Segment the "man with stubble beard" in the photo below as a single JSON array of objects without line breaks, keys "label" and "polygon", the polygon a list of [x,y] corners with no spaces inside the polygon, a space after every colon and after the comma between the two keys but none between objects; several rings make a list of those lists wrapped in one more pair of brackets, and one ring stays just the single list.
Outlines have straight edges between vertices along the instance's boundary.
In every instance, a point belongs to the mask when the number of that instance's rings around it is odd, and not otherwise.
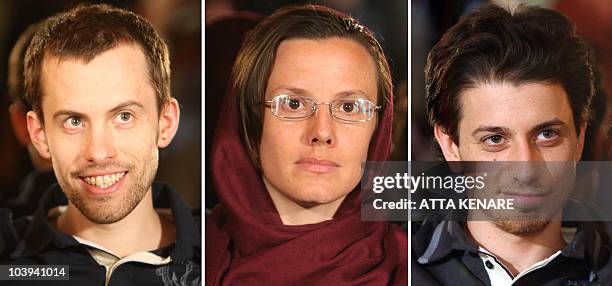
[{"label": "man with stubble beard", "polygon": [[608,285],[612,280],[608,234],[592,222],[582,221],[565,237],[562,219],[575,174],[576,163],[581,158],[591,101],[594,91],[593,73],[583,41],[576,35],[573,25],[557,12],[533,6],[519,6],[510,10],[493,5],[486,5],[466,15],[442,37],[429,53],[426,70],[427,109],[436,140],[446,161],[471,161],[472,166],[487,165],[479,162],[504,161],[489,169],[488,181],[496,191],[476,196],[491,198],[512,198],[518,210],[509,212],[469,210],[466,220],[440,220],[412,224],[416,229],[412,238],[412,285]]},{"label": "man with stubble beard", "polygon": [[5,253],[10,251],[10,260],[2,262],[8,265],[66,265],[67,280],[53,281],[61,285],[200,285],[200,240],[199,227],[179,195],[163,184],[153,182],[158,166],[159,150],[169,145],[179,126],[179,103],[170,94],[170,64],[167,46],[146,19],[133,13],[105,5],[79,6],[49,18],[41,24],[26,52],[24,67],[24,89],[32,110],[27,113],[27,124],[31,141],[42,157],[50,159],[59,184],[47,190],[34,217],[13,223],[16,243],[0,243]]}]

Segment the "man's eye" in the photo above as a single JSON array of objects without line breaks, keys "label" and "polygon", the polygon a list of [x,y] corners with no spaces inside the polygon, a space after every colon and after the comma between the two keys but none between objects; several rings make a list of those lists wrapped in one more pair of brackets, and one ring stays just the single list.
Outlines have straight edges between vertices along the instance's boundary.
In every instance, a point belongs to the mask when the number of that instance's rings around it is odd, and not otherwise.
[{"label": "man's eye", "polygon": [[499,135],[490,135],[492,136],[485,137],[482,141],[487,145],[495,146],[498,145],[502,144],[504,141],[504,140],[503,136]]},{"label": "man's eye", "polygon": [[78,127],[82,126],[82,119],[78,117],[71,117],[67,119],[65,123],[70,128]]},{"label": "man's eye", "polygon": [[559,135],[557,131],[548,129],[540,132],[537,137],[537,140],[544,140],[548,141],[556,139],[558,136]]},{"label": "man's eye", "polygon": [[118,115],[118,119],[123,122],[127,122],[131,120],[133,115],[127,112],[123,112]]},{"label": "man's eye", "polygon": [[72,116],[67,118],[62,122],[62,126],[65,131],[72,132],[76,132],[83,128],[85,123],[83,119],[80,117],[76,116]]}]

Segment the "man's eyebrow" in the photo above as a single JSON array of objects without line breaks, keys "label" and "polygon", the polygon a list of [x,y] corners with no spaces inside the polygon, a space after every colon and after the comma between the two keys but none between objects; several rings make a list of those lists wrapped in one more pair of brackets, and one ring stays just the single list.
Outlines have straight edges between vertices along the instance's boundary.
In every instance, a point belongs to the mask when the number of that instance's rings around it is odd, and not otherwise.
[{"label": "man's eyebrow", "polygon": [[127,101],[116,106],[107,112],[108,113],[114,113],[122,109],[124,109],[130,107],[136,107],[140,109],[144,109],[144,106],[140,103],[136,101]]},{"label": "man's eyebrow", "polygon": [[[144,106],[140,103],[136,101],[129,101],[122,103],[114,107],[106,113],[112,114],[122,109],[124,109],[130,107],[136,107],[140,109],[144,109]],[[59,110],[54,113],[53,118],[62,117],[60,116],[77,117],[85,117],[87,116],[83,113],[70,110]]]},{"label": "man's eyebrow", "polygon": [[[472,136],[474,136],[480,132],[488,132],[500,134],[512,134],[511,130],[505,127],[491,126],[485,126],[481,125],[476,129],[472,132]],[[531,129],[532,132],[536,132],[541,130],[555,126],[567,127],[568,124],[557,118],[555,118],[542,123],[537,125]]]},{"label": "man's eyebrow", "polygon": [[79,112],[68,110],[58,110],[53,114],[53,118],[56,118],[64,116],[71,117],[85,117],[85,114]]},{"label": "man's eyebrow", "polygon": [[539,124],[533,128],[532,129],[533,132],[535,132],[548,128],[556,126],[564,127],[568,127],[569,125],[563,121],[557,118],[555,118],[553,119]]},{"label": "man's eyebrow", "polygon": [[493,126],[488,126],[482,125],[472,131],[471,135],[474,136],[478,133],[481,132],[487,132],[499,134],[510,134],[512,133],[510,129],[505,127]]}]

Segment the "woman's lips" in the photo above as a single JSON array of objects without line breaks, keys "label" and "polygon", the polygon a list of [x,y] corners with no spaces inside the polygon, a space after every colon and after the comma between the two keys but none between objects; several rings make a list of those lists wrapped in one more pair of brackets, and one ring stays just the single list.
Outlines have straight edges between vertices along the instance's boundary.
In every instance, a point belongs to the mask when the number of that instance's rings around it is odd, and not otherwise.
[{"label": "woman's lips", "polygon": [[334,171],[341,166],[338,163],[331,161],[323,159],[309,158],[305,158],[299,160],[295,163],[307,171],[315,173],[326,173]]}]

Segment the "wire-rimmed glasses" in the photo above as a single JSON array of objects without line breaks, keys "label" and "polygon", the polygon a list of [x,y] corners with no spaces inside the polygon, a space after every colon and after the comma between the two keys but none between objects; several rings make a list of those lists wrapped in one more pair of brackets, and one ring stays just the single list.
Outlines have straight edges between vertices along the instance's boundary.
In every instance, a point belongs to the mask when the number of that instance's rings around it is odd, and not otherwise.
[{"label": "wire-rimmed glasses", "polygon": [[328,105],[331,116],[338,121],[346,123],[368,122],[381,107],[366,99],[362,98],[339,98],[328,103],[319,103],[315,100],[308,97],[293,95],[287,95],[283,94],[275,97],[269,100],[265,100],[264,103],[271,108],[272,114],[281,119],[286,120],[294,121],[306,119],[314,115],[318,105]]}]

